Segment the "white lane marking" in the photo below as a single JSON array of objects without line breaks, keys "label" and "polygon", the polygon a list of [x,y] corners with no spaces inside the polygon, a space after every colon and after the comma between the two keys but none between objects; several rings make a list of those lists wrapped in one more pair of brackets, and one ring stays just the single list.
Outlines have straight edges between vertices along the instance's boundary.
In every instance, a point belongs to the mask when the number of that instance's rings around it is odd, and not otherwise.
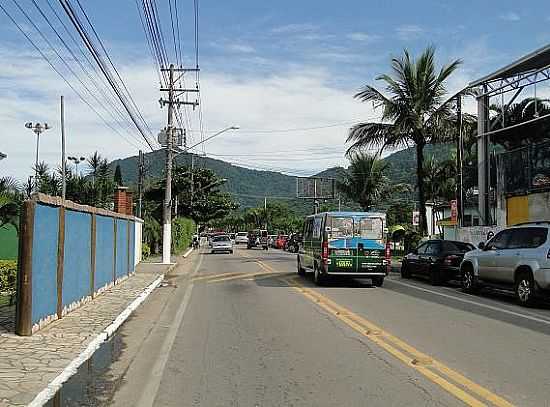
[{"label": "white lane marking", "polygon": [[116,319],[91,341],[83,352],[69,363],[58,376],[53,379],[32,401],[28,406],[31,407],[39,407],[45,405],[57,392],[70,377],[77,373],[79,367],[91,357],[94,353],[122,324],[131,314],[149,295],[164,279],[164,275],[161,275],[155,280],[131,303],[127,307],[122,313],[118,315]]},{"label": "white lane marking", "polygon": [[474,305],[488,309],[515,316],[538,322],[548,325],[550,325],[550,320],[545,319],[508,310],[466,299],[446,294],[436,291],[416,286],[412,284],[405,283],[397,280],[388,280],[388,282],[394,283],[400,285],[409,287],[421,291],[429,293],[461,302],[469,304]]},{"label": "white lane marking", "polygon": [[148,407],[153,406],[157,395],[166,365],[168,359],[176,337],[179,330],[183,325],[183,320],[186,309],[189,303],[194,284],[192,279],[198,272],[203,260],[203,256],[199,256],[199,260],[186,288],[182,302],[179,307],[175,317],[171,324],[168,332],[163,343],[156,361],[151,372],[150,378],[136,406],[141,407]]}]

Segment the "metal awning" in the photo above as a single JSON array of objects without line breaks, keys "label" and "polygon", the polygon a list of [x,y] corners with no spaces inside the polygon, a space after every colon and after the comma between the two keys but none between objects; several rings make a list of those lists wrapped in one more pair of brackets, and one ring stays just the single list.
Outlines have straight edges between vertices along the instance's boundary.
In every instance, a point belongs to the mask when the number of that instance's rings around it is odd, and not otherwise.
[{"label": "metal awning", "polygon": [[541,48],[524,56],[491,74],[470,83],[468,87],[475,87],[488,82],[509,78],[521,74],[531,73],[545,68],[550,66],[550,44],[549,44]]}]

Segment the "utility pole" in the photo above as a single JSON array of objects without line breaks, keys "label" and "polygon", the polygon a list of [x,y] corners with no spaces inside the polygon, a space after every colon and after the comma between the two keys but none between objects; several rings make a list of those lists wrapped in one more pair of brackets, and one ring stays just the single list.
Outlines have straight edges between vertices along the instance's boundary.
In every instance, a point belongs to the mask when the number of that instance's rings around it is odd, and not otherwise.
[{"label": "utility pole", "polygon": [[458,193],[459,221],[459,226],[463,227],[464,217],[464,196],[463,173],[464,147],[463,143],[462,122],[462,101],[460,93],[457,97],[457,118],[458,134],[457,157],[458,185]]},{"label": "utility pole", "polygon": [[173,150],[174,132],[173,117],[174,107],[179,107],[181,105],[191,105],[194,107],[198,105],[197,101],[193,102],[181,101],[175,98],[175,93],[198,92],[198,89],[187,89],[175,88],[175,84],[176,80],[174,76],[175,72],[181,72],[183,74],[189,71],[198,71],[198,69],[193,69],[175,68],[171,63],[169,68],[162,68],[161,72],[169,72],[169,80],[167,88],[160,88],[161,92],[168,92],[168,100],[160,98],[161,107],[168,104],[168,121],[166,131],[167,136],[166,155],[166,181],[165,196],[163,208],[163,243],[162,264],[170,264],[171,260],[171,229],[172,193],[171,189],[173,157]]},{"label": "utility pole", "polygon": [[267,196],[265,196],[264,199],[264,207],[265,225],[265,230],[269,229],[268,228],[268,222],[267,205]]},{"label": "utility pole", "polygon": [[137,213],[137,217],[141,218],[142,216],[142,203],[143,195],[144,169],[144,158],[143,151],[139,149],[138,164],[138,198]]},{"label": "utility pole", "polygon": [[61,96],[60,103],[61,124],[62,158],[62,199],[65,200],[66,198],[66,152],[65,137],[64,114],[64,96]]}]

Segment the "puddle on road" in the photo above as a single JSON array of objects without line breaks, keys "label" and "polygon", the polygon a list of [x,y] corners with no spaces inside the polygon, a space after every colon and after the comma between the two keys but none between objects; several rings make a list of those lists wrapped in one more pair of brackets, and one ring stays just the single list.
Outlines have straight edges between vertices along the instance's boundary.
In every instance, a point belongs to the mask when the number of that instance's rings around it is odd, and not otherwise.
[{"label": "puddle on road", "polygon": [[99,348],[88,361],[81,365],[76,374],[72,376],[46,405],[48,407],[100,406],[108,404],[115,390],[116,384],[116,379],[109,374],[109,369],[112,363],[117,360],[125,347],[123,339],[120,335],[116,334],[103,344]]}]

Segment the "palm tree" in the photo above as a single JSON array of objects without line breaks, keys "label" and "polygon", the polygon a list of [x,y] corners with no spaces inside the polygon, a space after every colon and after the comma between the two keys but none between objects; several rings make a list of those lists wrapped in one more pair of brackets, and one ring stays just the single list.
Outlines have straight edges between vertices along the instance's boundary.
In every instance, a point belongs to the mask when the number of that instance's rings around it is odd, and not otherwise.
[{"label": "palm tree", "polygon": [[357,124],[350,129],[347,141],[353,143],[347,153],[363,148],[376,147],[382,149],[389,147],[415,146],[417,160],[416,167],[418,198],[420,209],[420,231],[424,234],[427,230],[427,223],[426,219],[423,151],[426,144],[449,140],[455,126],[451,109],[453,99],[445,99],[446,91],[445,82],[461,63],[460,59],[442,67],[440,71],[436,72],[433,47],[428,47],[415,61],[406,49],[402,57],[392,59],[392,75],[385,74],[375,78],[384,82],[386,95],[372,86],[366,85],[354,97],[364,102],[371,101],[382,110],[382,122],[366,122]]},{"label": "palm tree", "polygon": [[377,158],[378,156],[360,152],[351,153],[351,163],[342,180],[338,182],[338,189],[349,198],[359,203],[364,211],[369,211],[383,200],[391,196],[393,193],[408,190],[408,185],[402,184],[396,184],[392,185],[386,174],[389,167],[389,164]]}]

